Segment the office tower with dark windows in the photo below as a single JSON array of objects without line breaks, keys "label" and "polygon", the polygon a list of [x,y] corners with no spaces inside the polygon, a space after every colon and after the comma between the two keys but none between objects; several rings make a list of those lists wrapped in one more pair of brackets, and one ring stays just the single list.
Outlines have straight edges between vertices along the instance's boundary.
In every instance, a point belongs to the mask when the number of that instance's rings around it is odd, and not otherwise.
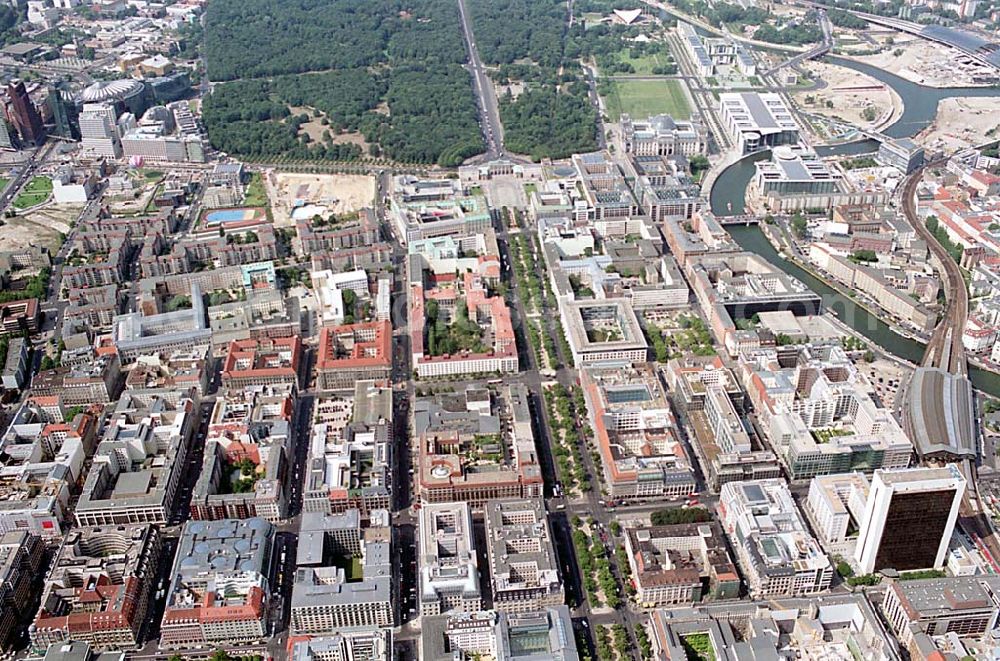
[{"label": "office tower with dark windows", "polygon": [[942,567],[945,562],[949,545],[967,482],[954,463],[940,468],[921,468],[875,471],[864,516],[861,523],[855,555],[862,571],[866,573],[888,568],[901,571]]},{"label": "office tower with dark windows", "polygon": [[50,86],[48,90],[48,96],[46,102],[50,109],[52,117],[52,134],[56,136],[71,139],[78,137],[78,132],[74,131],[73,122],[70,114],[74,110],[63,96],[59,89],[54,86]]},{"label": "office tower with dark windows", "polygon": [[7,87],[7,95],[10,102],[10,110],[12,119],[16,125],[23,143],[38,144],[44,140],[44,129],[40,115],[32,102],[23,82],[19,80],[12,80]]}]

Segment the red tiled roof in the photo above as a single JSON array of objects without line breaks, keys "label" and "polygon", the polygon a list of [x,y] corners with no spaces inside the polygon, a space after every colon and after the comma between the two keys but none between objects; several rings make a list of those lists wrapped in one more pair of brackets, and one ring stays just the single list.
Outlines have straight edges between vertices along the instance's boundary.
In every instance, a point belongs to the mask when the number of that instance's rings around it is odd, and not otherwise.
[{"label": "red tiled roof", "polygon": [[[391,367],[392,355],[392,331],[390,322],[386,320],[321,328],[319,354],[317,360],[317,369],[323,369],[377,367]],[[349,356],[338,357],[339,338],[349,338],[353,343],[349,350]]]}]

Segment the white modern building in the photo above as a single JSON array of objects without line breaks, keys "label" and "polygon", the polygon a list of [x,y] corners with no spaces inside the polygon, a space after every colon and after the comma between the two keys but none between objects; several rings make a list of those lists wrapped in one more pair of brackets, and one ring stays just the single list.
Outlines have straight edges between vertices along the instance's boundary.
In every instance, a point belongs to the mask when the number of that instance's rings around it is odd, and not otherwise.
[{"label": "white modern building", "polygon": [[861,184],[859,179],[848,177],[839,165],[822,160],[812,148],[801,146],[781,145],[772,149],[771,159],[755,162],[756,173],[747,190],[747,203],[757,211],[766,210],[775,213],[791,213],[798,210],[829,209],[838,205],[883,205],[888,197],[885,189],[880,186]]},{"label": "white modern building", "polygon": [[482,599],[470,505],[466,502],[426,503],[420,513],[419,524],[420,548],[419,563],[421,615],[438,615],[447,611],[474,612],[482,609]]},{"label": "white modern building", "polygon": [[744,153],[751,153],[780,145],[798,143],[800,129],[784,99],[778,93],[747,93],[724,93],[719,96],[721,121],[736,146]]},{"label": "white modern building", "polygon": [[814,477],[811,481],[806,506],[807,513],[811,518],[813,528],[822,541],[835,551],[846,546],[852,555],[858,526],[863,517],[869,492],[869,481],[862,472],[852,472]]},{"label": "white modern building", "polygon": [[52,177],[53,191],[53,199],[56,203],[79,204],[85,204],[94,195],[97,185],[97,178],[93,173],[75,170],[69,166],[61,166]]},{"label": "white modern building", "polygon": [[648,346],[640,324],[631,304],[624,299],[563,301],[560,305],[560,315],[573,356],[575,368],[580,368],[588,364],[605,363],[625,363],[645,362],[648,355]]},{"label": "white modern building", "polygon": [[[370,297],[367,274],[362,268],[347,272],[335,273],[330,270],[316,271],[311,274],[313,294],[316,300],[318,321],[324,325],[340,325],[345,323],[345,317],[350,311],[345,310],[344,292],[349,290],[359,299],[364,300]],[[362,320],[354,319],[351,323]]]},{"label": "white modern building", "polygon": [[117,116],[115,108],[109,104],[85,104],[79,118],[79,122],[81,137],[81,144],[83,151],[112,158],[122,157],[122,147],[116,122]]},{"label": "white modern building", "polygon": [[678,22],[677,30],[680,39],[691,62],[701,77],[709,77],[716,74],[719,66],[733,66],[741,73],[746,76],[756,76],[756,64],[748,49],[741,43],[729,37],[709,37],[700,35],[694,26],[684,22]]}]

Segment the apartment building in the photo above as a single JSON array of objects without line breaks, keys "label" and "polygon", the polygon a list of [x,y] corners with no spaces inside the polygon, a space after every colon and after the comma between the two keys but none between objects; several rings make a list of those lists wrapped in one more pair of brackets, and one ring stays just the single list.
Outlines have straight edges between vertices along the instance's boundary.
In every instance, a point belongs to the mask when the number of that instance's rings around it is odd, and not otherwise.
[{"label": "apartment building", "polygon": [[390,508],[390,479],[393,421],[392,389],[369,380],[356,383],[353,397],[327,397],[318,399],[316,403],[303,489],[303,510],[317,512],[341,512],[354,508],[360,510],[366,518],[371,511]]},{"label": "apartment building", "polygon": [[[809,249],[809,256],[811,261],[849,288],[863,293],[875,300],[882,309],[890,313],[894,318],[906,323],[924,332],[930,332],[937,322],[938,310],[930,306],[919,296],[915,298],[903,288],[898,278],[889,279],[895,269],[884,269],[852,261],[849,254],[844,254],[825,243],[812,243]],[[909,278],[904,275],[904,281]]]},{"label": "apartment building", "polygon": [[439,615],[448,611],[475,612],[482,608],[482,598],[471,511],[468,502],[427,504],[421,509],[418,525],[419,542],[420,610],[422,616]]},{"label": "apartment building", "polygon": [[321,329],[316,367],[317,371],[317,385],[321,390],[330,391],[353,390],[356,382],[369,380],[382,381],[390,379],[392,368],[392,327],[388,319],[340,326],[326,326]]},{"label": "apartment building", "polygon": [[830,587],[834,567],[809,532],[800,515],[786,483],[781,479],[729,482],[723,485],[720,494],[719,512],[726,532],[734,547],[752,596],[793,596],[817,593]]},{"label": "apartment building", "polygon": [[140,647],[148,613],[154,599],[162,542],[158,529],[150,524],[91,527],[71,530],[60,547],[47,575],[40,609],[29,632],[34,650],[45,650],[48,646],[72,640],[86,642],[94,651],[135,650]]},{"label": "apartment building", "polygon": [[487,546],[494,610],[510,613],[525,613],[563,604],[565,598],[562,580],[543,501],[538,498],[518,500],[497,500],[486,503],[485,512]]},{"label": "apartment building", "polygon": [[[267,261],[258,263],[212,269],[190,273],[152,278],[144,278],[139,281],[140,293],[144,298],[182,295],[191,297],[193,310],[195,298],[192,294],[192,289],[197,286],[200,291],[233,290],[242,290],[248,294],[255,292],[274,291],[277,287],[277,277],[273,262]],[[145,311],[152,316],[149,310]]]},{"label": "apartment building", "polygon": [[77,240],[62,271],[63,284],[71,288],[98,287],[121,283],[125,280],[128,267],[137,247],[133,242],[130,233],[127,231],[109,232],[103,235],[85,231],[77,236]]},{"label": "apartment building", "polygon": [[270,576],[275,529],[271,524],[258,517],[244,520],[192,521],[184,524],[173,565],[160,632],[159,648],[163,650],[182,650],[194,647],[248,644],[263,641],[269,632]]},{"label": "apartment building", "polygon": [[308,218],[299,218],[296,222],[296,237],[300,254],[307,255],[330,253],[335,254],[350,253],[354,251],[362,251],[369,247],[383,248],[388,253],[390,246],[382,241],[378,220],[372,209],[363,209],[359,211],[357,219],[352,222],[339,222],[331,227],[325,221],[320,223]]},{"label": "apartment building", "polygon": [[66,309],[64,313],[64,326],[75,327],[88,327],[93,330],[101,330],[108,329],[112,326],[115,316],[121,313],[125,298],[116,285],[106,285],[101,287],[91,288],[72,288],[69,292],[70,305]]},{"label": "apartment building", "polygon": [[187,465],[187,452],[197,424],[198,412],[194,402],[188,399],[180,400],[175,408],[159,398],[145,406],[126,392],[121,397],[105,427],[104,434],[94,454],[93,463],[74,512],[78,526],[96,526],[141,523],[167,524],[177,504],[176,493]]},{"label": "apartment building", "polygon": [[[489,500],[503,498],[533,498],[542,496],[544,483],[532,429],[527,388],[522,384],[512,384],[495,397],[488,388],[470,386],[464,391],[456,393],[442,393],[432,397],[418,399],[413,403],[414,435],[419,441],[417,488],[422,503],[463,502],[478,510]],[[502,412],[509,415],[510,425],[504,430],[499,419]]]}]

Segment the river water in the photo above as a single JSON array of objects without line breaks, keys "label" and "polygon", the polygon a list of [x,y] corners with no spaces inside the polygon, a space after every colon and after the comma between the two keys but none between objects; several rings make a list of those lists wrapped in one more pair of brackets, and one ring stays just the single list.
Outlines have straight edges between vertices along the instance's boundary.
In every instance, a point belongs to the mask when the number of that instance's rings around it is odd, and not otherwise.
[{"label": "river water", "polygon": [[[826,309],[834,311],[839,319],[890,353],[910,362],[920,363],[924,352],[924,344],[898,334],[879,318],[795,264],[781,257],[758,226],[730,226],[729,230],[733,237],[744,249],[759,254],[787,273],[797,278],[822,297]],[[932,88],[919,85],[865,64],[828,56],[831,63],[854,69],[877,79],[895,90],[903,101],[904,110],[900,118],[882,132],[896,138],[913,136],[933,121],[939,101],[944,98],[972,96],[1000,96],[1000,90],[989,88]],[[710,206],[716,215],[743,214],[746,188],[755,171],[754,162],[769,157],[769,152],[752,155],[732,165],[719,175],[710,193]],[[877,151],[878,143],[872,139],[815,149],[821,156],[848,155]],[[976,388],[1000,397],[1000,375],[970,366],[970,377]]]}]

